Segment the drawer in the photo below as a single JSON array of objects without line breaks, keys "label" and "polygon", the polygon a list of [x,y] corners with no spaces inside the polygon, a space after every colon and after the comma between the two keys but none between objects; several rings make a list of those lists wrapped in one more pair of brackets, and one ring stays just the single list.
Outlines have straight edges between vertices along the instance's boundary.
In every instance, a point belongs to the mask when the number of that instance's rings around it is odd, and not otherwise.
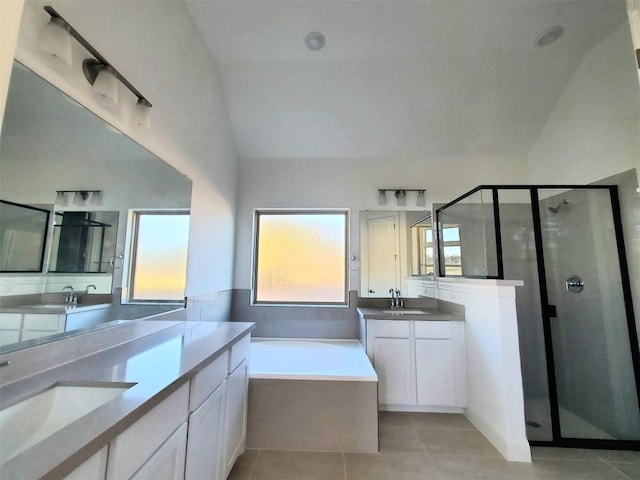
[{"label": "drawer", "polygon": [[228,374],[229,373],[233,372],[238,365],[246,358],[250,355],[250,334],[249,333],[232,345],[229,356]]},{"label": "drawer", "polygon": [[191,382],[191,390],[189,410],[192,411],[196,410],[200,405],[225,379],[227,375],[229,351],[226,351],[214,360],[195,376]]},{"label": "drawer", "polygon": [[0,313],[0,329],[4,329],[11,330],[17,329],[17,330],[21,329],[22,319],[23,314],[19,313]]},{"label": "drawer", "polygon": [[107,471],[107,480],[128,479],[135,473],[187,418],[189,401],[189,383],[186,383],[117,437],[110,442]]},{"label": "drawer", "polygon": [[58,324],[60,315],[56,314],[24,314],[24,330],[49,330],[58,331]]},{"label": "drawer", "polygon": [[451,322],[447,321],[415,321],[415,338],[438,339],[451,339]]},{"label": "drawer", "polygon": [[374,337],[401,338],[410,338],[410,321],[406,320],[369,320],[367,325]]}]

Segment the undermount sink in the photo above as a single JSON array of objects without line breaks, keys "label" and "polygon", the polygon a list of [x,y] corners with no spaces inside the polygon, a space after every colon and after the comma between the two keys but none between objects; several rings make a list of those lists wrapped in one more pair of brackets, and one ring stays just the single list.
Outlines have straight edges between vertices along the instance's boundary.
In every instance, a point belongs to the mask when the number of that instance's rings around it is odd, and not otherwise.
[{"label": "undermount sink", "polygon": [[115,386],[106,386],[102,384],[98,386],[56,385],[40,393],[0,411],[0,464],[9,460],[114,398],[132,386],[134,384],[115,384]]},{"label": "undermount sink", "polygon": [[398,310],[384,310],[381,312],[385,314],[400,315],[427,315],[431,314],[427,311],[421,310],[415,310],[402,309]]}]

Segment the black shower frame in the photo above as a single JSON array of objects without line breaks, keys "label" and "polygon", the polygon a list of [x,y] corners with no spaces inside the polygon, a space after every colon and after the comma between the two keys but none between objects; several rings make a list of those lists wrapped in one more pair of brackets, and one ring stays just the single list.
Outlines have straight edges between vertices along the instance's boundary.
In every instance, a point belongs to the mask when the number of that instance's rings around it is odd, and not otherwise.
[{"label": "black shower frame", "polygon": [[435,210],[435,236],[437,245],[438,267],[438,277],[445,277],[444,262],[440,262],[441,231],[440,214],[445,209],[482,190],[491,190],[492,194],[496,248],[496,255],[498,276],[490,276],[449,275],[449,277],[458,277],[482,279],[504,279],[504,269],[500,223],[499,190],[529,190],[534,229],[537,265],[544,337],[552,430],[552,441],[528,441],[533,446],[542,446],[621,450],[640,450],[640,440],[615,440],[570,438],[561,436],[560,421],[551,330],[552,309],[549,308],[540,215],[538,190],[542,189],[601,190],[608,190],[610,194],[612,211],[627,323],[638,405],[640,409],[640,350],[634,312],[621,216],[617,185],[571,185],[542,184],[538,185],[480,185]]}]

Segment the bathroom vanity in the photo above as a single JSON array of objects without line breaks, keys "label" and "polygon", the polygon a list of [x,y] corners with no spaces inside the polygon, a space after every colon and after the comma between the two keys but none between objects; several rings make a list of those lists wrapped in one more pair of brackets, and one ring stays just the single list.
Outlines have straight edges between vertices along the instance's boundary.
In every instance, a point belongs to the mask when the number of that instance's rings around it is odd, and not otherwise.
[{"label": "bathroom vanity", "polygon": [[380,410],[403,411],[450,412],[462,413],[466,403],[466,369],[463,315],[446,312],[432,307],[427,308],[391,310],[372,308],[359,308],[360,322],[366,329],[366,351],[379,377],[378,397]]},{"label": "bathroom vanity", "polygon": [[[33,409],[32,401],[40,415],[47,416],[41,405],[53,404],[52,411],[60,410],[53,422],[46,418],[38,418],[31,431],[25,432],[25,419],[12,423],[12,418],[3,419],[0,467],[3,480],[39,478],[56,479],[149,479],[154,478],[225,479],[237,458],[243,452],[246,437],[248,362],[252,323],[228,323],[171,321],[174,314],[168,314],[165,321],[146,320],[87,334],[85,342],[103,342],[105,337],[117,338],[119,328],[132,330],[136,326],[151,332],[135,340],[121,340],[90,355],[53,368],[25,375],[24,356],[18,352],[0,356],[0,360],[11,362],[3,370],[3,385],[0,389],[0,414],[21,415],[15,411]],[[72,389],[66,401],[56,403],[52,390]],[[89,411],[78,418],[73,417],[76,403]],[[11,407],[26,400],[19,409]]]}]

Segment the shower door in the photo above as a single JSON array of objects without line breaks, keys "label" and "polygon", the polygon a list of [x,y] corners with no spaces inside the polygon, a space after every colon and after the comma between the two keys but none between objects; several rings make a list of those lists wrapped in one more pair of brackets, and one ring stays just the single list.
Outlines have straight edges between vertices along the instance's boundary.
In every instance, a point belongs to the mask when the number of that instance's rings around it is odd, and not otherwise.
[{"label": "shower door", "polygon": [[539,232],[537,241],[544,268],[539,270],[545,339],[547,346],[547,365],[554,443],[583,446],[640,440],[640,419],[639,394],[637,385],[638,353],[637,337],[630,298],[624,255],[618,255],[623,245],[616,189],[612,188],[540,189],[532,192],[533,204],[538,206]]}]

